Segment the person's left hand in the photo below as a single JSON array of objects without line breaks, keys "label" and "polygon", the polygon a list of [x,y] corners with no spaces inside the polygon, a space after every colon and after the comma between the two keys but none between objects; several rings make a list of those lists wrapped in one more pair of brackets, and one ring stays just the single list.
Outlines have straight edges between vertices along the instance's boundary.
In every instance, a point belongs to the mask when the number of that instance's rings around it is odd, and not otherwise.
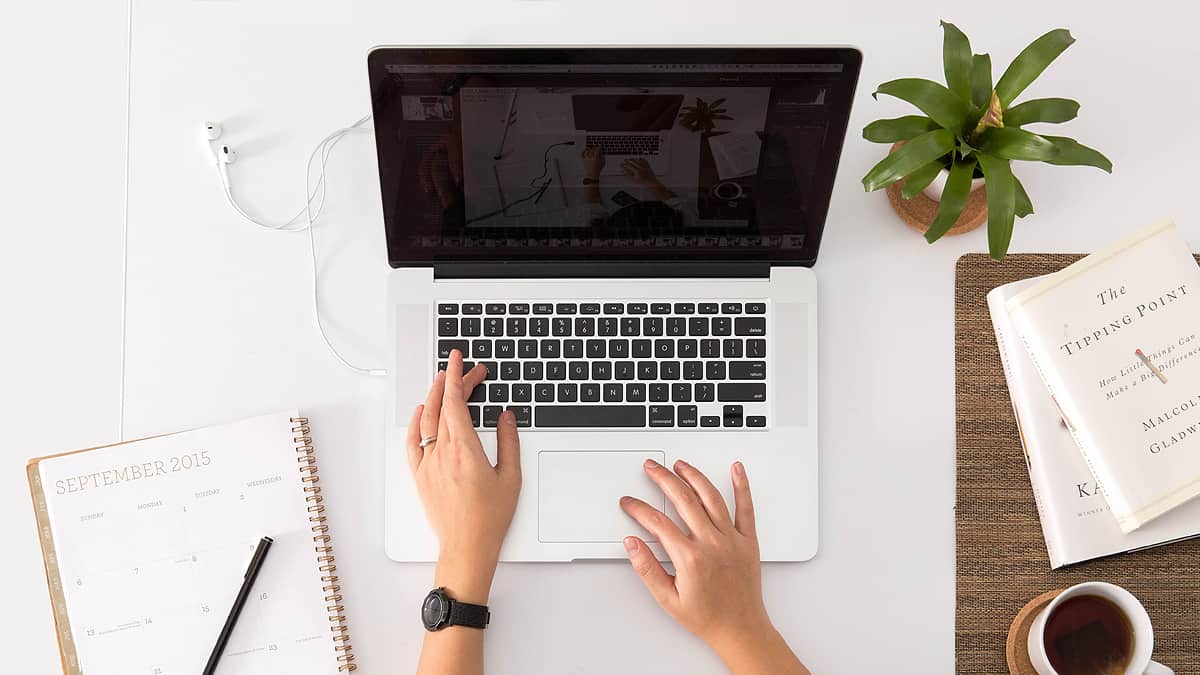
[{"label": "person's left hand", "polygon": [[642,158],[630,158],[623,161],[622,168],[623,173],[642,185],[649,186],[659,183],[658,179],[648,161]]}]

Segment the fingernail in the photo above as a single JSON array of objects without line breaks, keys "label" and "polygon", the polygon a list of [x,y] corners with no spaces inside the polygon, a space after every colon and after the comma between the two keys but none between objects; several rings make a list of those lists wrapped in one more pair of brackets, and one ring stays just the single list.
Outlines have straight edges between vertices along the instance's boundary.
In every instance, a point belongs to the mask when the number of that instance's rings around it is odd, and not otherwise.
[{"label": "fingernail", "polygon": [[633,498],[629,496],[622,496],[619,501],[622,505],[626,505],[632,502]]},{"label": "fingernail", "polygon": [[629,554],[633,554],[637,552],[639,548],[638,542],[635,538],[631,537],[626,537],[623,541],[625,548]]},{"label": "fingernail", "polygon": [[733,469],[736,475],[742,478],[745,478],[746,474],[744,466],[740,461],[733,463]]},{"label": "fingernail", "polygon": [[660,465],[652,459],[647,459],[644,463],[644,469],[648,470],[652,469]]},{"label": "fingernail", "polygon": [[501,413],[500,420],[507,423],[515,423],[515,414],[510,410],[506,410]]},{"label": "fingernail", "polygon": [[676,461],[675,466],[676,471],[681,467],[691,468],[691,465],[680,459]]}]

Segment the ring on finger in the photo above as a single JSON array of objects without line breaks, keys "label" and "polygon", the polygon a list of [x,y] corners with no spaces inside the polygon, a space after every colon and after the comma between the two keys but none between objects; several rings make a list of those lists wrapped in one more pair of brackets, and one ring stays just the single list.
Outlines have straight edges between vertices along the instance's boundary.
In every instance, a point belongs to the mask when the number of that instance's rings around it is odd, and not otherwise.
[{"label": "ring on finger", "polygon": [[437,435],[432,435],[430,436],[424,437],[420,440],[419,445],[420,448],[423,449],[437,442]]}]

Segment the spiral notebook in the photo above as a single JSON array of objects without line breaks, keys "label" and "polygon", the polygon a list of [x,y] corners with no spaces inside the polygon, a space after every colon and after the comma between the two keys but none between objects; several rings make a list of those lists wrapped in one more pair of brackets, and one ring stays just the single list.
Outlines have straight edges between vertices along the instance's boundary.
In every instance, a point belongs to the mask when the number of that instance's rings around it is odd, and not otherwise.
[{"label": "spiral notebook", "polygon": [[238,591],[247,565],[261,536],[271,536],[275,542],[227,646],[218,671],[221,675],[335,673],[355,670],[308,419],[291,412],[31,460],[27,469],[39,530],[64,673],[94,675],[141,673],[149,675],[193,675],[201,671]]}]

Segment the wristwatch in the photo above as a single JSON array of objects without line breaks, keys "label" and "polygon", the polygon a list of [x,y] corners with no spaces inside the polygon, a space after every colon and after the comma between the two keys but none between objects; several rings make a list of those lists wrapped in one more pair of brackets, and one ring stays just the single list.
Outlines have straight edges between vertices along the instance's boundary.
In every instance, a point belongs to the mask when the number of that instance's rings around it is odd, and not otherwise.
[{"label": "wristwatch", "polygon": [[455,601],[448,596],[443,587],[438,587],[429,592],[422,604],[421,616],[425,629],[431,632],[438,631],[449,626],[461,626],[480,629],[486,628],[490,621],[490,612],[486,606]]}]

